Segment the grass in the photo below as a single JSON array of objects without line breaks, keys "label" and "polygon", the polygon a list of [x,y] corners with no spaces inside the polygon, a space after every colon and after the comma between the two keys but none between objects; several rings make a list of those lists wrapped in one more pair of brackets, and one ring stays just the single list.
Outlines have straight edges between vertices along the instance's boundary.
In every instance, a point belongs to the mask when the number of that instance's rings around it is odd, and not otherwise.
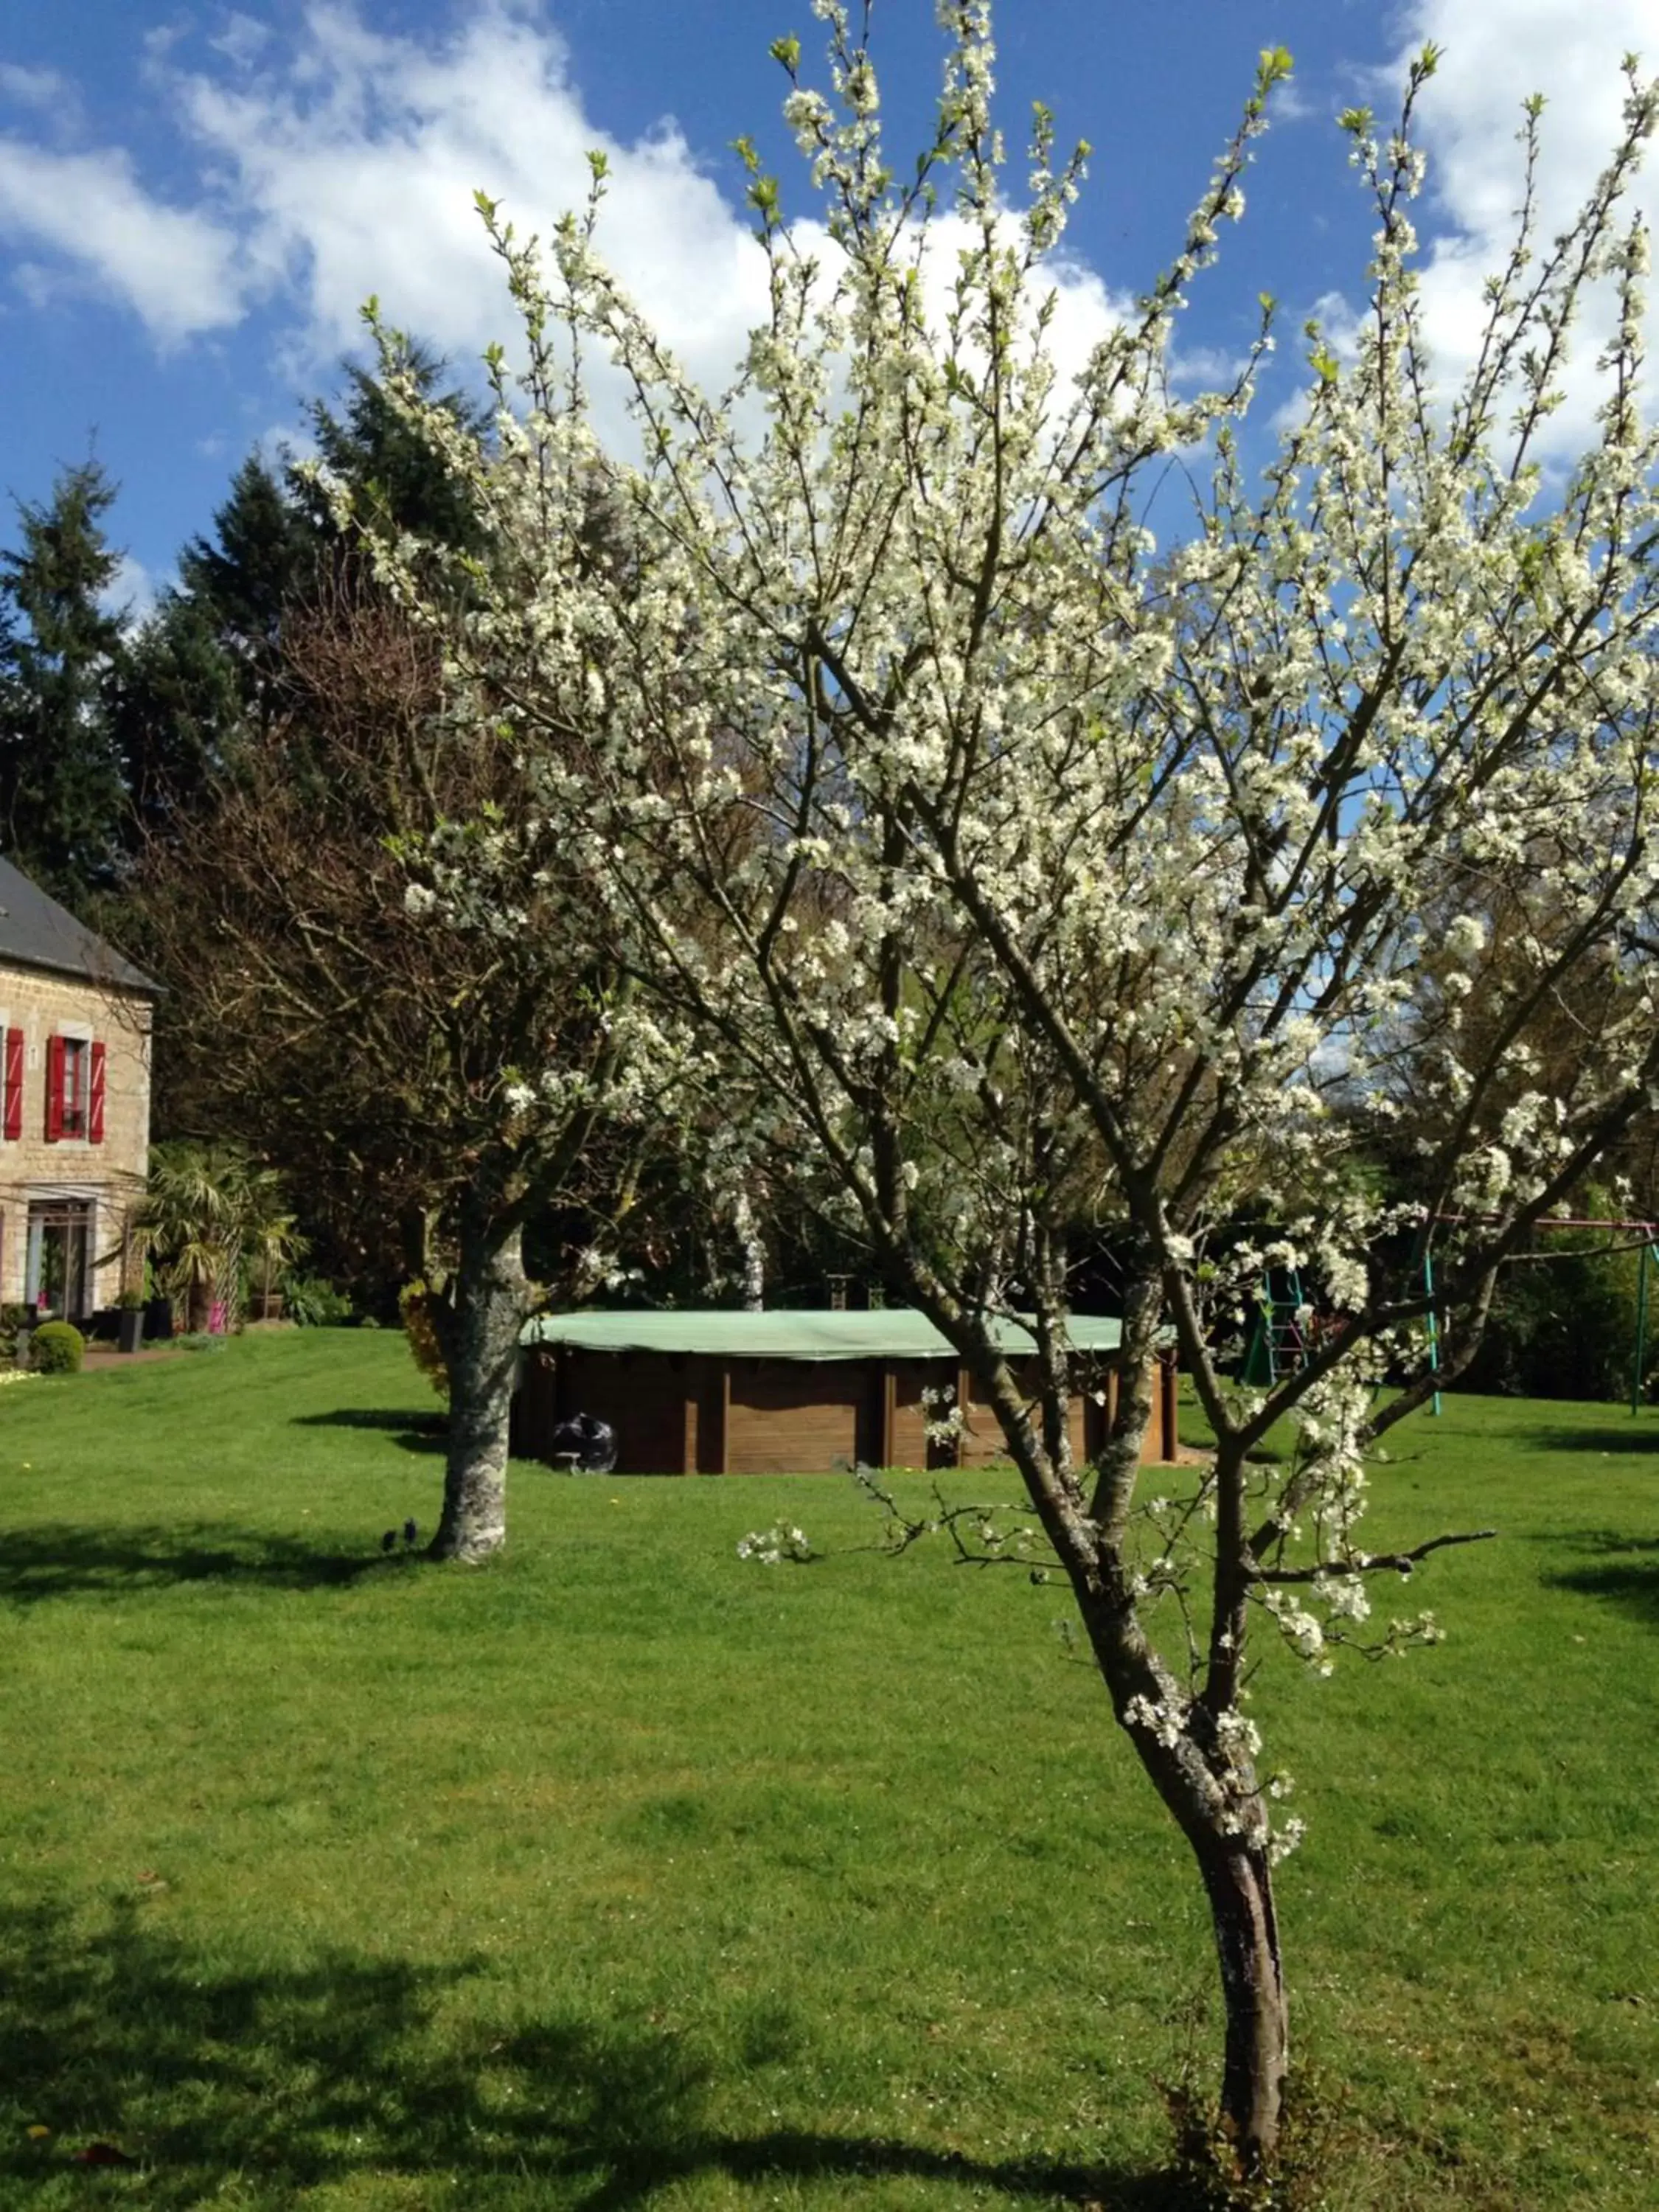
[{"label": "grass", "polygon": [[[1159,2091],[1191,2048],[1206,2085],[1218,2040],[1203,1910],[1179,1843],[1111,1728],[1092,1672],[1066,1649],[1058,1589],[952,1566],[942,1548],[886,1560],[850,1484],[514,1476],[510,1554],[471,1573],[380,1554],[383,1529],[434,1519],[442,1460],[432,1404],[396,1335],[319,1332],[247,1340],[203,1358],[21,1386],[0,1396],[0,1626],[9,1723],[0,1917],[0,2204],[281,2207],[352,2212],[444,2205],[660,2212],[1174,2205]],[[1273,1756],[1298,1773],[1310,1835],[1279,1884],[1299,2051],[1322,2075],[1323,2182],[1302,2201],[1329,2207],[1650,2208],[1659,2191],[1651,1732],[1659,1668],[1659,1416],[1454,1398],[1377,1483],[1376,1542],[1492,1521],[1504,1540],[1435,1559],[1411,1595],[1448,1624],[1444,1647],[1321,1682],[1274,1663],[1258,1706]],[[832,1554],[802,1569],[741,1565],[735,1540],[785,1511]],[[72,2154],[99,2140],[141,2161],[94,2175]]]}]

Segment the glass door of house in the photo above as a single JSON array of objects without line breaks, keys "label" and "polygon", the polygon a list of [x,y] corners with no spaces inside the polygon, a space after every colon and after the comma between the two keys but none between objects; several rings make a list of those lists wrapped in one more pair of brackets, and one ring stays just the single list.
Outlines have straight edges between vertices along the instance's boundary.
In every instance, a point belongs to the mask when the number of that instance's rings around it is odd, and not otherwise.
[{"label": "glass door of house", "polygon": [[29,1206],[25,1301],[40,1315],[79,1320],[90,1310],[93,1205],[86,1200],[33,1201]]}]

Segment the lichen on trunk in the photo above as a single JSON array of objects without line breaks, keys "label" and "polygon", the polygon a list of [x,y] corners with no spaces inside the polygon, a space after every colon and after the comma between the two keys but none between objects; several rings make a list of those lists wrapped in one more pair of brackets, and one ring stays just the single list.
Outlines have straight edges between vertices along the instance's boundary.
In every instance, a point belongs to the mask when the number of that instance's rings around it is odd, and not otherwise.
[{"label": "lichen on trunk", "polygon": [[450,1384],[450,1413],[442,1516],[429,1552],[433,1558],[477,1563],[501,1548],[506,1540],[506,1485],[510,1414],[520,1330],[527,1308],[527,1285],[521,1262],[520,1228],[502,1228],[483,1198],[471,1193],[463,1200],[453,1303],[443,1333]]}]

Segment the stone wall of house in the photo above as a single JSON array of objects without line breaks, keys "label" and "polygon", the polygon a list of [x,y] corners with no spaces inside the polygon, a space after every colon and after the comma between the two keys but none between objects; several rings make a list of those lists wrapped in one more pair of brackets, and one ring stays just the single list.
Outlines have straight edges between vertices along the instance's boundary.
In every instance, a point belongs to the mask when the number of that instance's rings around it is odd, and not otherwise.
[{"label": "stone wall of house", "polygon": [[[0,1303],[20,1303],[25,1295],[31,1213],[82,1203],[90,1204],[88,1310],[112,1304],[123,1286],[123,1246],[127,1215],[142,1191],[149,1161],[151,1003],[146,996],[0,961],[0,1036],[12,1027],[23,1031],[22,1130],[16,1141],[0,1140]],[[48,1042],[55,1034],[103,1042],[106,1053],[104,1133],[100,1144],[79,1136],[48,1141],[46,1134]],[[140,1287],[143,1270],[135,1261],[127,1267],[130,1287]]]}]

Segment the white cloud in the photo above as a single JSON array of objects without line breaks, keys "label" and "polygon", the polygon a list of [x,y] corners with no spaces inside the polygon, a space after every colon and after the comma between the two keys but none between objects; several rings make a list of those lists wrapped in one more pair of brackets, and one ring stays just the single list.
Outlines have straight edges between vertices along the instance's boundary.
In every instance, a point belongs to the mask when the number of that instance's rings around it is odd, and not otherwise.
[{"label": "white cloud", "polygon": [[78,93],[74,86],[57,71],[47,69],[33,69],[17,64],[0,64],[0,98],[50,116],[60,116],[65,109],[78,109]]},{"label": "white cloud", "polygon": [[[360,340],[360,305],[376,292],[388,315],[463,362],[492,337],[512,337],[506,292],[471,204],[478,186],[497,198],[521,230],[541,230],[586,195],[588,149],[605,151],[611,173],[601,244],[619,276],[696,377],[722,386],[766,304],[764,267],[746,218],[704,171],[672,121],[629,143],[599,129],[587,115],[562,45],[539,13],[513,0],[484,0],[447,38],[427,40],[372,30],[349,0],[309,0],[291,37],[234,8],[217,17],[211,69],[183,67],[184,33],[166,25],[146,37],[151,89],[170,106],[194,183],[161,198],[120,147],[63,152],[0,136],[0,232],[20,249],[12,277],[36,303],[61,300],[66,283],[123,302],[165,343],[233,326],[258,302],[276,302],[286,370],[303,384]],[[1540,232],[1547,240],[1567,219],[1594,178],[1618,129],[1621,52],[1659,38],[1651,0],[1407,0],[1401,24],[1413,48],[1431,37],[1445,52],[1419,114],[1431,161],[1425,313],[1445,382],[1469,361],[1480,326],[1481,281],[1507,246],[1520,175],[1514,135],[1525,94],[1547,91]],[[1060,265],[1057,331],[1066,367],[1076,367],[1111,321],[1115,304],[1091,271]],[[1590,426],[1604,315],[1584,327],[1570,403],[1550,427],[1558,451],[1582,441]],[[43,71],[0,67],[0,94],[60,116],[74,91]],[[1639,187],[1650,218],[1659,223],[1659,181]]]},{"label": "white cloud", "polygon": [[[1412,0],[1404,21],[1410,52],[1429,40],[1443,47],[1443,59],[1421,101],[1420,138],[1430,157],[1428,213],[1437,236],[1424,274],[1425,324],[1446,383],[1473,362],[1483,320],[1482,282],[1502,264],[1514,231],[1522,174],[1516,138],[1523,99],[1535,92],[1545,94],[1539,235],[1545,247],[1568,224],[1603,167],[1620,130],[1621,56],[1644,50],[1647,73],[1659,72],[1659,15],[1650,0]],[[1599,391],[1594,361],[1612,327],[1610,301],[1595,301],[1577,337],[1568,403],[1549,428],[1552,449],[1558,454],[1579,450],[1590,436]],[[1659,160],[1655,160],[1626,205],[1625,221],[1639,206],[1650,226],[1659,225]],[[1659,313],[1650,319],[1650,344],[1659,349]]]},{"label": "white cloud", "polygon": [[[0,167],[0,219],[118,291],[161,338],[224,326],[259,300],[287,305],[286,370],[302,385],[361,342],[360,307],[376,293],[386,315],[461,363],[513,332],[510,300],[472,203],[483,188],[524,232],[546,234],[559,215],[586,198],[589,149],[604,150],[611,172],[600,240],[606,257],[669,345],[705,386],[724,387],[768,306],[765,264],[747,217],[703,171],[672,120],[629,143],[600,130],[587,116],[561,40],[528,10],[496,0],[435,44],[371,30],[349,0],[311,0],[297,39],[279,48],[237,15],[216,40],[231,66],[185,70],[177,47],[153,51],[149,81],[176,117],[183,148],[200,164],[200,191],[191,208],[168,207],[145,193],[120,150],[65,160],[15,148],[12,185]],[[1115,307],[1097,276],[1076,264],[1056,264],[1055,342],[1064,367],[1076,369],[1110,324]],[[956,217],[947,217],[931,258],[945,282]],[[808,246],[830,255],[822,234],[807,227]]]},{"label": "white cloud", "polygon": [[[605,154],[609,172],[599,235],[601,252],[666,345],[708,391],[725,387],[769,306],[766,264],[748,217],[702,170],[672,119],[629,143],[599,129],[586,114],[562,42],[544,27],[507,6],[489,7],[441,49],[373,32],[340,0],[317,0],[307,17],[307,44],[283,76],[265,72],[239,88],[198,74],[179,85],[189,127],[220,167],[243,229],[243,256],[264,280],[288,287],[301,311],[300,339],[310,354],[289,363],[297,379],[360,342],[362,302],[373,292],[388,317],[460,362],[513,332],[510,301],[472,201],[484,189],[520,232],[546,235],[560,216],[586,199],[591,150]],[[1085,267],[1057,260],[1048,274],[1058,296],[1051,337],[1062,371],[1079,369],[1118,312],[1099,278]],[[927,267],[929,299],[941,306],[962,236],[957,216],[940,218]],[[832,264],[836,255],[822,228],[808,222],[799,231],[803,249]],[[600,420],[614,434],[621,420],[618,392],[600,393]]]},{"label": "white cloud", "polygon": [[27,144],[15,138],[0,138],[0,235],[10,234],[56,250],[77,272],[82,285],[131,307],[163,343],[235,323],[243,313],[244,294],[235,271],[234,239],[205,213],[170,206],[149,196],[136,176],[130,157],[119,149],[68,155]]},{"label": "white cloud", "polygon": [[1273,125],[1282,126],[1314,119],[1322,119],[1325,111],[1317,100],[1304,90],[1294,77],[1281,82],[1273,91],[1270,112]]},{"label": "white cloud", "polygon": [[188,37],[191,27],[187,18],[176,18],[149,27],[143,33],[142,42],[146,57],[152,62],[162,61],[179,44]]},{"label": "white cloud", "polygon": [[623,281],[647,303],[667,340],[699,371],[724,375],[766,299],[763,270],[751,238],[671,125],[634,144],[621,143],[588,121],[556,39],[520,17],[493,8],[474,19],[442,50],[370,32],[353,11],[331,3],[311,9],[305,44],[284,73],[262,72],[239,86],[199,74],[179,81],[186,125],[214,161],[250,268],[291,293],[311,354],[325,359],[359,342],[361,304],[374,292],[390,316],[452,354],[474,356],[506,321],[506,292],[472,203],[479,187],[502,202],[521,231],[545,231],[587,191],[587,150],[602,148],[611,165],[605,241]]},{"label": "white cloud", "polygon": [[121,619],[130,627],[142,625],[154,609],[160,590],[150,571],[131,554],[123,553],[114,575],[100,597],[100,605],[106,613]]},{"label": "white cloud", "polygon": [[308,420],[270,423],[252,441],[252,450],[270,471],[280,474],[290,463],[301,463],[315,459],[319,450],[314,428]]},{"label": "white cloud", "polygon": [[231,11],[222,29],[209,41],[211,46],[240,69],[251,68],[268,46],[272,35],[270,27],[239,11]]},{"label": "white cloud", "polygon": [[9,271],[14,287],[29,307],[42,312],[49,311],[76,295],[82,287],[80,282],[58,266],[49,266],[29,258],[15,263]]}]

